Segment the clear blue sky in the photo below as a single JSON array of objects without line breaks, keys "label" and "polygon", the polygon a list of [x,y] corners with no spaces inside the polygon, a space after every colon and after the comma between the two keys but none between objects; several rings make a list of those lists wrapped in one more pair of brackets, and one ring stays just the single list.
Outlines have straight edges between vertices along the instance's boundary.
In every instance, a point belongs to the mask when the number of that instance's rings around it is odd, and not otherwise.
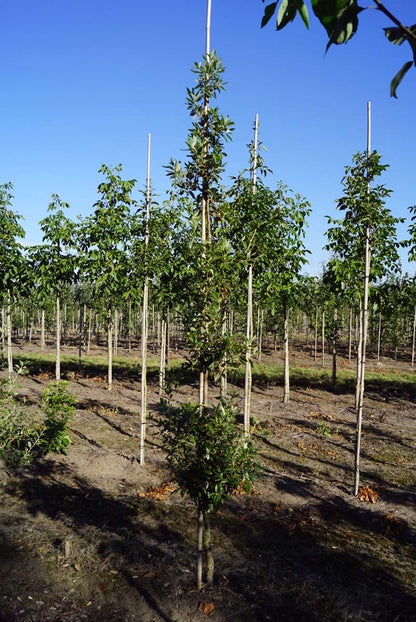
[{"label": "clear blue sky", "polygon": [[[190,122],[185,105],[186,87],[192,85],[191,67],[204,53],[206,0],[147,1],[133,0],[13,0],[2,5],[2,35],[0,39],[0,69],[2,96],[0,100],[0,183],[11,181],[14,186],[14,210],[23,216],[27,245],[42,241],[38,221],[44,217],[52,192],[71,204],[70,218],[90,213],[101,177],[97,172],[101,164],[123,164],[125,177],[138,179],[140,189],[145,185],[147,133],[152,132],[151,180],[160,195],[168,185],[163,168],[171,157],[181,158]],[[299,19],[279,33],[271,23],[263,30],[259,29],[264,6],[261,0],[212,0],[211,43],[226,66],[227,91],[220,98],[220,110],[235,122],[234,142],[228,148],[228,175],[235,174],[247,164],[246,144],[251,140],[255,113],[260,115],[261,139],[268,149],[266,160],[276,177],[308,199],[313,207],[305,243],[311,252],[309,273],[316,273],[327,255],[322,250],[327,223],[325,215],[335,215],[335,200],[343,193],[339,182],[354,153],[366,148],[366,101],[372,101],[372,147],[379,151],[390,168],[380,181],[395,191],[387,204],[395,216],[408,216],[407,207],[416,203],[415,141],[416,137],[416,71],[413,67],[398,90],[398,101],[389,97],[390,79],[410,56],[408,48],[394,46],[386,41],[382,27],[392,25],[374,9],[361,14],[359,32],[346,46],[334,47],[325,55],[326,33],[313,17],[309,33]],[[416,4],[408,0],[385,0],[385,4],[408,26],[416,22]],[[414,264],[403,262],[404,268],[414,272]],[[405,225],[399,231],[400,238],[407,237]]]}]

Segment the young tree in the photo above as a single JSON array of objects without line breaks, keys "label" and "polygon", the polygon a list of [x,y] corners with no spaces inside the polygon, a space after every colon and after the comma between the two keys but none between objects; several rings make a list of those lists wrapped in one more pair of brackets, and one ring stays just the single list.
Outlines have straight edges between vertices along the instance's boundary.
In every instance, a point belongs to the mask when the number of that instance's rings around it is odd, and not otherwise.
[{"label": "young tree", "polygon": [[137,181],[133,180],[122,180],[120,174],[123,166],[119,165],[112,169],[103,164],[99,170],[105,177],[105,181],[99,184],[97,192],[101,195],[99,200],[94,204],[95,211],[82,222],[79,231],[78,245],[81,254],[80,263],[81,272],[87,280],[94,283],[98,293],[105,301],[107,320],[108,354],[108,389],[112,391],[113,323],[113,314],[114,306],[130,291],[127,277],[129,268],[127,259],[130,240],[130,209],[134,202],[130,195]]},{"label": "young tree", "polygon": [[358,494],[359,476],[359,462],[361,435],[362,409],[364,386],[367,327],[367,305],[369,284],[397,269],[399,259],[396,225],[404,219],[393,217],[389,209],[385,207],[385,200],[392,193],[382,185],[373,186],[372,183],[388,166],[381,164],[381,156],[376,151],[359,153],[354,156],[352,166],[347,166],[343,180],[344,194],[337,202],[337,208],[345,213],[343,219],[326,218],[331,225],[327,232],[328,243],[325,248],[332,251],[334,257],[331,262],[332,282],[340,287],[345,287],[351,298],[358,297],[361,311],[360,332],[358,351],[356,404],[357,416],[357,433],[354,495]]},{"label": "young tree", "polygon": [[196,86],[188,90],[187,107],[194,122],[186,143],[188,158],[184,165],[172,159],[167,168],[180,211],[188,218],[190,237],[187,250],[190,269],[184,283],[188,300],[186,312],[190,320],[188,324],[188,337],[193,362],[199,372],[200,382],[200,407],[208,405],[208,374],[222,359],[228,343],[227,337],[222,334],[222,319],[221,306],[228,295],[226,273],[229,269],[230,250],[227,246],[223,231],[221,206],[223,194],[220,184],[221,176],[224,169],[224,143],[230,139],[233,125],[229,118],[222,115],[212,102],[224,88],[222,77],[224,69],[221,61],[214,52],[208,52],[201,63],[196,63],[193,70],[196,76]]},{"label": "young tree", "polygon": [[6,308],[7,355],[8,361],[8,371],[10,376],[13,372],[12,337],[11,308],[12,301],[25,280],[25,265],[24,258],[22,254],[22,246],[16,239],[24,237],[25,233],[23,228],[19,223],[20,216],[14,213],[10,208],[12,203],[13,197],[11,193],[13,187],[11,183],[0,184],[0,292],[5,300]]},{"label": "young tree", "polygon": [[164,402],[164,417],[160,422],[164,448],[167,454],[168,464],[180,488],[182,494],[188,494],[196,506],[198,518],[198,543],[197,588],[201,588],[203,584],[203,556],[206,555],[206,583],[212,584],[214,576],[214,559],[212,554],[210,516],[216,512],[223,501],[241,486],[248,492],[258,469],[252,444],[242,436],[235,423],[238,414],[231,401],[223,400],[211,410],[201,409],[199,404],[183,403],[176,409]]},{"label": "young tree", "polygon": [[62,201],[58,195],[54,194],[48,208],[49,215],[39,222],[43,233],[43,241],[48,244],[31,247],[29,256],[34,273],[35,285],[43,300],[53,294],[55,298],[56,326],[56,362],[55,377],[58,382],[61,376],[61,359],[60,355],[61,341],[61,293],[66,284],[73,282],[75,278],[75,257],[71,250],[74,244],[75,224],[66,217],[63,210],[69,208],[69,204]]}]

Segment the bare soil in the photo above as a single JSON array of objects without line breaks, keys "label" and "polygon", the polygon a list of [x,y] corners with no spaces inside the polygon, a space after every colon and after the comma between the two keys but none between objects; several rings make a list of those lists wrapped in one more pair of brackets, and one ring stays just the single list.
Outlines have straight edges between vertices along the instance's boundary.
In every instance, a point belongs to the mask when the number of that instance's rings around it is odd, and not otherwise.
[{"label": "bare soil", "polygon": [[[352,495],[356,417],[352,390],[336,391],[302,383],[292,387],[290,404],[282,404],[282,386],[257,380],[253,389],[252,412],[257,422],[254,435],[263,469],[251,495],[236,494],[212,520],[216,571],[214,587],[195,590],[196,519],[192,502],[181,496],[167,470],[155,420],[150,420],[147,430],[146,463],[141,467],[137,460],[139,445],[140,377],[117,375],[113,392],[107,392],[105,374],[91,375],[62,371],[79,404],[69,432],[72,440],[67,457],[51,453],[29,468],[14,472],[0,467],[0,621],[54,622],[58,620],[81,621],[135,622],[203,620],[209,617],[215,621],[416,621],[416,413],[413,392],[393,390],[387,379],[380,390],[366,392],[362,446],[362,501]],[[50,371],[33,366],[21,380],[21,392],[35,408],[43,387],[54,377]],[[178,385],[173,395],[175,401],[197,400],[197,384]],[[392,369],[410,372],[409,363],[386,360],[368,365],[386,374]],[[293,349],[292,365],[319,367],[306,351]],[[152,418],[159,417],[157,385],[150,384],[148,404]],[[243,407],[243,388],[232,385],[238,403]],[[280,362],[279,353],[263,356],[264,363]],[[212,398],[218,396],[218,386],[210,386]],[[342,368],[355,367],[343,359]]]}]

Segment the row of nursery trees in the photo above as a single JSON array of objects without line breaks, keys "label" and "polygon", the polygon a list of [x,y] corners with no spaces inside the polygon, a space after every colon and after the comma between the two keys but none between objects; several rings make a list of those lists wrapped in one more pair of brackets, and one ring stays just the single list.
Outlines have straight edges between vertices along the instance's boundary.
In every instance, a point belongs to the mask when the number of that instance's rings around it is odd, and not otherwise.
[{"label": "row of nursery trees", "polygon": [[[90,216],[72,222],[66,215],[67,204],[54,194],[46,216],[40,223],[44,236],[42,245],[24,249],[18,240],[25,234],[12,208],[12,185],[0,186],[0,282],[9,374],[13,374],[12,343],[12,308],[28,315],[38,308],[42,327],[53,299],[56,334],[56,378],[60,378],[60,358],[62,302],[69,288],[79,307],[79,334],[83,333],[82,321],[90,323],[91,315],[83,310],[100,308],[106,319],[109,363],[108,385],[111,390],[115,327],[118,331],[120,312],[132,324],[138,307],[144,307],[141,315],[142,367],[142,404],[140,460],[143,464],[146,427],[146,358],[149,327],[147,296],[160,319],[161,351],[166,352],[168,318],[175,318],[186,344],[189,362],[199,377],[199,399],[197,404],[165,405],[162,432],[170,466],[181,487],[195,501],[198,515],[198,585],[202,586],[202,559],[205,552],[208,583],[213,577],[209,516],[240,483],[249,486],[257,468],[250,439],[251,366],[255,342],[253,309],[259,309],[258,327],[263,320],[283,334],[285,368],[284,401],[289,401],[289,329],[298,309],[315,309],[314,327],[318,316],[322,328],[324,310],[331,319],[333,344],[337,342],[339,320],[351,306],[363,318],[365,247],[371,246],[371,283],[385,282],[374,289],[373,311],[377,303],[381,318],[392,318],[383,306],[403,284],[413,295],[404,304],[414,306],[414,283],[405,279],[386,276],[397,274],[399,262],[396,226],[399,222],[384,205],[391,191],[373,182],[386,168],[377,152],[356,154],[343,179],[344,194],[337,203],[341,218],[329,220],[327,249],[333,254],[320,280],[302,277],[308,254],[303,241],[306,221],[311,211],[309,203],[280,182],[271,186],[265,181],[270,173],[263,159],[256,117],[253,140],[249,146],[247,169],[238,174],[227,189],[223,185],[226,143],[231,140],[233,124],[214,103],[223,88],[223,67],[220,59],[209,49],[209,38],[203,60],[194,66],[195,85],[187,91],[187,107],[193,122],[186,142],[185,161],[171,160],[166,169],[172,185],[163,204],[155,202],[149,175],[142,200],[134,199],[135,180],[123,180],[121,165],[112,169],[104,165],[99,169],[105,178],[98,187],[99,197]],[[235,410],[227,390],[227,370],[245,361],[245,391],[244,432],[242,437],[236,426]],[[221,399],[214,407],[209,394],[209,379],[220,379]],[[410,225],[410,257],[416,255],[416,225]],[[363,323],[358,321],[357,351],[362,353]],[[363,384],[359,378],[357,395]],[[234,327],[244,325],[243,333]],[[404,317],[397,309],[398,321]]]}]

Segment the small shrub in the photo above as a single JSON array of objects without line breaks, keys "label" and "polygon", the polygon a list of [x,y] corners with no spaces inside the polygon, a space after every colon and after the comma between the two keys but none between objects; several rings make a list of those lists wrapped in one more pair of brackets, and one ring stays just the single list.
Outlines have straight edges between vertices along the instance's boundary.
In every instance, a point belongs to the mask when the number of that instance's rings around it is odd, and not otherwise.
[{"label": "small shrub", "polygon": [[43,447],[44,453],[51,451],[66,454],[71,440],[67,434],[69,423],[74,413],[76,405],[76,398],[67,391],[67,381],[57,381],[50,384],[48,388],[44,390],[41,396],[40,405],[46,416],[44,421],[43,442]]},{"label": "small shrub", "polygon": [[29,464],[33,461],[34,457],[41,452],[41,448],[43,435],[43,430],[38,420],[34,419],[33,414],[29,414],[28,410],[24,403],[19,403],[18,398],[18,385],[14,375],[0,381],[0,457],[3,458],[7,466],[15,468]]},{"label": "small shrub", "polygon": [[328,436],[332,436],[333,432],[333,428],[324,422],[320,422],[317,426],[315,430],[316,433],[321,435]]}]

